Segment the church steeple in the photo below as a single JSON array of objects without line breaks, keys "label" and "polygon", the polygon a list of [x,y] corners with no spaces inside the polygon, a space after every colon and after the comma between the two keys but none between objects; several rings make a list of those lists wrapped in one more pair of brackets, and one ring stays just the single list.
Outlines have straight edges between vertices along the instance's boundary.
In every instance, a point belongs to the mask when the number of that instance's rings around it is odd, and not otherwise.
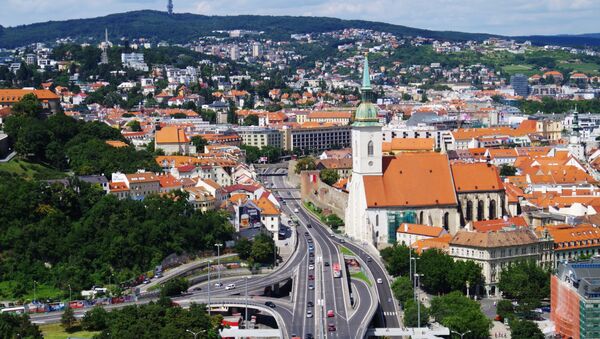
[{"label": "church steeple", "polygon": [[361,91],[361,103],[357,109],[356,112],[353,125],[358,127],[363,126],[367,126],[378,125],[379,121],[377,113],[377,108],[370,101],[369,95],[372,90],[370,79],[369,67],[368,58],[366,54],[365,56],[363,66],[362,84]]}]

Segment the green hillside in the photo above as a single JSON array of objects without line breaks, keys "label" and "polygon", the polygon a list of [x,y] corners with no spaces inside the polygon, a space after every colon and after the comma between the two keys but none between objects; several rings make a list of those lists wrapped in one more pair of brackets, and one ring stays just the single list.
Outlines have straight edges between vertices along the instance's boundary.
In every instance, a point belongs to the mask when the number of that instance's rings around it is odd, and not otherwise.
[{"label": "green hillside", "polygon": [[227,30],[240,29],[262,31],[267,35],[274,38],[289,38],[289,34],[297,33],[322,32],[351,28],[360,28],[384,31],[400,35],[428,37],[453,40],[482,40],[491,35],[445,31],[432,31],[384,23],[358,20],[343,20],[335,18],[317,17],[269,16],[246,15],[236,16],[209,16],[190,14],[175,14],[171,16],[164,12],[145,10],[110,15],[96,18],[46,22],[0,29],[0,47],[8,48],[21,46],[36,42],[52,42],[59,38],[71,37],[76,38],[92,37],[97,41],[103,38],[105,27],[112,37],[138,38],[143,37],[156,41],[168,41],[174,43],[185,43],[200,36],[210,34],[215,30]]}]

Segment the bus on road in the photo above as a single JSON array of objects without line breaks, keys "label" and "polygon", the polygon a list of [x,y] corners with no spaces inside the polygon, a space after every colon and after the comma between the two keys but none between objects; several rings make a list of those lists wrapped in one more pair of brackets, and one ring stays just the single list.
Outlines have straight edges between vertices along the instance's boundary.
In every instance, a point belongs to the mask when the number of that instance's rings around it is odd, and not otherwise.
[{"label": "bus on road", "polygon": [[332,266],[333,274],[334,278],[340,278],[341,276],[341,267],[339,263],[334,263]]}]

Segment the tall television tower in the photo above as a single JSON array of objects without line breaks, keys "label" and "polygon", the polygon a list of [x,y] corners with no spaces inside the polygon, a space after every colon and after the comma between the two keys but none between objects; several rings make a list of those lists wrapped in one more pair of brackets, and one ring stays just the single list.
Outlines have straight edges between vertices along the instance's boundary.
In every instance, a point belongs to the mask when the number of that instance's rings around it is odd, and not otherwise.
[{"label": "tall television tower", "polygon": [[167,8],[169,16],[170,15],[174,14],[173,13],[173,2],[174,1],[170,0],[168,2]]}]

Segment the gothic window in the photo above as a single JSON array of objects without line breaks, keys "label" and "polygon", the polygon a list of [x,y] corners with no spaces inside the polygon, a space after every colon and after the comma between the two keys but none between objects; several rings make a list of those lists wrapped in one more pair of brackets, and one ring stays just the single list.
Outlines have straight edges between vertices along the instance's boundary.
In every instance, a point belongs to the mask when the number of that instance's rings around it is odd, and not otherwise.
[{"label": "gothic window", "polygon": [[493,198],[489,203],[489,220],[496,219],[496,202]]},{"label": "gothic window", "polygon": [[472,221],[473,219],[473,204],[471,200],[467,201],[466,212],[466,220],[468,221]]},{"label": "gothic window", "polygon": [[368,146],[367,144],[367,148],[368,156],[373,156],[374,152],[374,150],[373,141],[369,141]]},{"label": "gothic window", "polygon": [[449,213],[447,212],[445,212],[443,218],[443,226],[445,230],[448,230],[449,228]]},{"label": "gothic window", "polygon": [[484,204],[483,200],[479,200],[478,202],[477,213],[477,219],[478,221],[482,221],[484,218]]},{"label": "gothic window", "polygon": [[377,213],[375,217],[375,222],[376,226],[379,226],[379,216]]}]

